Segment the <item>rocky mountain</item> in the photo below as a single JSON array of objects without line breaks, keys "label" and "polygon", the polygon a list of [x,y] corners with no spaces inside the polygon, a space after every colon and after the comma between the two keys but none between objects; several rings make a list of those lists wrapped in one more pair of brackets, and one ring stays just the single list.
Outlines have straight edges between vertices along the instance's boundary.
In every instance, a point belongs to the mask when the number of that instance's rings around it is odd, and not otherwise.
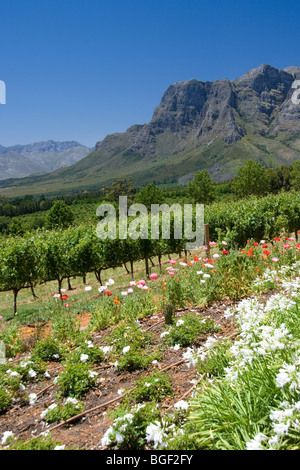
[{"label": "rocky mountain", "polygon": [[265,167],[273,167],[284,164],[288,164],[300,158],[300,106],[293,98],[299,91],[300,67],[291,66],[281,70],[268,65],[261,65],[235,80],[222,79],[211,82],[193,79],[172,84],[163,95],[160,104],[155,108],[150,122],[142,125],[134,125],[124,132],[109,135],[103,140],[97,143],[94,151],[70,167],[58,170],[52,173],[33,178],[24,178],[21,182],[16,180],[6,181],[1,183],[8,195],[14,186],[19,194],[33,192],[77,191],[85,189],[97,189],[119,177],[131,177],[135,183],[141,185],[150,182],[187,182],[197,170],[208,169],[215,181],[222,181],[232,177],[248,158],[261,162]]},{"label": "rocky mountain", "polygon": [[91,152],[91,149],[77,142],[73,141],[57,142],[49,140],[25,145],[18,145],[7,147],[0,146],[0,179],[3,180],[10,178],[16,178],[37,173],[48,173],[62,167],[66,167],[72,165]]}]

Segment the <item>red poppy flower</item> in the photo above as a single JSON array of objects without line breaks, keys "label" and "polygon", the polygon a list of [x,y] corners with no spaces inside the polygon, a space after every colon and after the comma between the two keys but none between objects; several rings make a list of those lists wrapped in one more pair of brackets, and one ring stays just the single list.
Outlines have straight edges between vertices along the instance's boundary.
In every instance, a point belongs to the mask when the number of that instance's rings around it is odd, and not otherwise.
[{"label": "red poppy flower", "polygon": [[275,241],[280,241],[282,239],[278,238],[274,238]]},{"label": "red poppy flower", "polygon": [[67,300],[68,299],[68,295],[63,295],[61,296],[62,300]]},{"label": "red poppy flower", "polygon": [[106,290],[105,295],[110,296],[112,295],[112,292],[108,291],[107,292]]},{"label": "red poppy flower", "polygon": [[223,255],[228,255],[229,253],[230,252],[226,250],[222,250]]}]

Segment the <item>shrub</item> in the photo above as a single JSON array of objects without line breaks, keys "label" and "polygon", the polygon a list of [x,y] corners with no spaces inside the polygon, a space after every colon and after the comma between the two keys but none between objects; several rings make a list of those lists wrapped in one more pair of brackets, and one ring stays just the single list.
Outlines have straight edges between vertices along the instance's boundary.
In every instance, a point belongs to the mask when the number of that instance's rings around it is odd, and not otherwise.
[{"label": "shrub", "polygon": [[2,413],[6,411],[11,405],[12,401],[10,394],[6,391],[2,389],[0,389],[0,413]]},{"label": "shrub", "polygon": [[47,421],[48,423],[52,423],[56,422],[65,421],[80,413],[84,411],[84,405],[75,398],[70,398],[69,396],[66,400],[64,404],[55,406],[51,405],[42,413],[41,417]]},{"label": "shrub", "polygon": [[57,380],[57,384],[63,395],[72,397],[77,398],[84,394],[86,391],[95,385],[95,377],[97,374],[89,370],[89,366],[81,362],[77,362],[75,363],[68,363],[63,371],[60,375]]},{"label": "shrub", "polygon": [[66,357],[67,351],[67,347],[62,344],[57,338],[51,336],[47,338],[38,342],[35,346],[32,353],[31,357],[33,360],[52,361],[56,361],[60,362]]},{"label": "shrub", "polygon": [[156,421],[160,422],[160,413],[155,404],[151,403],[149,404],[139,404],[132,408],[120,407],[114,414],[115,419],[112,426],[108,429],[103,437],[101,442],[103,446],[120,450],[144,450],[147,446],[147,427]]},{"label": "shrub", "polygon": [[160,402],[165,396],[169,395],[173,395],[172,384],[170,377],[161,373],[157,372],[145,377],[143,377],[136,381],[136,389],[129,396],[134,399],[139,403],[146,401],[151,401]]},{"label": "shrub", "polygon": [[170,329],[167,341],[170,345],[174,346],[178,344],[182,347],[186,347],[190,345],[195,342],[199,335],[207,333],[213,331],[217,331],[219,327],[210,319],[203,318],[192,314],[188,314],[180,317],[176,322]]}]

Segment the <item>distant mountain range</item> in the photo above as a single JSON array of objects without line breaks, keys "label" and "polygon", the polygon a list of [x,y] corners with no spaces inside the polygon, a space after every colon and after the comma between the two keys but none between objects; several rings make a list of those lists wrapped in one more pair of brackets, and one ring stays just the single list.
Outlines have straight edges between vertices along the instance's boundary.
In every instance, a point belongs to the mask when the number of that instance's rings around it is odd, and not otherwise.
[{"label": "distant mountain range", "polygon": [[281,70],[268,65],[261,65],[235,80],[222,79],[212,82],[193,79],[170,85],[162,97],[160,104],[155,108],[151,122],[141,125],[134,125],[122,133],[111,134],[96,144],[95,149],[88,155],[69,167],[60,169],[45,175],[26,177],[21,180],[12,179],[0,182],[1,192],[5,194],[52,193],[97,189],[119,177],[130,177],[134,183],[141,185],[151,182],[161,183],[189,181],[197,170],[208,169],[215,181],[223,181],[232,177],[248,158],[258,161],[266,167],[274,167],[300,159],[300,105],[295,103],[294,97],[300,76],[300,67],[288,67]]},{"label": "distant mountain range", "polygon": [[8,147],[0,146],[0,180],[22,177],[36,173],[48,173],[62,167],[70,166],[90,153],[92,149],[73,141],[57,142],[50,140],[24,145],[16,145]]}]

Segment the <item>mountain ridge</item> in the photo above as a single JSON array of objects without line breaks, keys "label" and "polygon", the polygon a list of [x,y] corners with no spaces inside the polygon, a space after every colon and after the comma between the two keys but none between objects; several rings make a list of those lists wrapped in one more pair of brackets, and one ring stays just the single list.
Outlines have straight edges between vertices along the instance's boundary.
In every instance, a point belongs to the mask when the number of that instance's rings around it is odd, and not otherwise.
[{"label": "mountain ridge", "polygon": [[28,144],[19,144],[7,147],[0,145],[0,180],[17,177],[22,177],[37,173],[48,173],[54,171],[59,168],[69,166],[73,164],[90,153],[92,149],[81,144],[75,141],[65,141],[59,142],[51,140],[46,140]]},{"label": "mountain ridge", "polygon": [[163,183],[188,181],[196,171],[204,169],[208,170],[216,182],[232,178],[248,158],[258,161],[266,167],[272,167],[291,163],[300,158],[300,105],[293,104],[292,97],[295,92],[293,85],[295,81],[300,79],[300,67],[290,66],[280,70],[268,64],[263,64],[234,80],[220,79],[213,82],[192,79],[171,84],[162,96],[160,103],[154,109],[152,118],[148,123],[131,125],[126,131],[107,135],[103,140],[97,142],[93,151],[73,165],[45,175],[1,182],[2,192],[9,194],[17,191],[24,194],[28,191],[42,192],[94,190],[120,177],[130,177],[136,184],[141,185],[151,182]]}]

